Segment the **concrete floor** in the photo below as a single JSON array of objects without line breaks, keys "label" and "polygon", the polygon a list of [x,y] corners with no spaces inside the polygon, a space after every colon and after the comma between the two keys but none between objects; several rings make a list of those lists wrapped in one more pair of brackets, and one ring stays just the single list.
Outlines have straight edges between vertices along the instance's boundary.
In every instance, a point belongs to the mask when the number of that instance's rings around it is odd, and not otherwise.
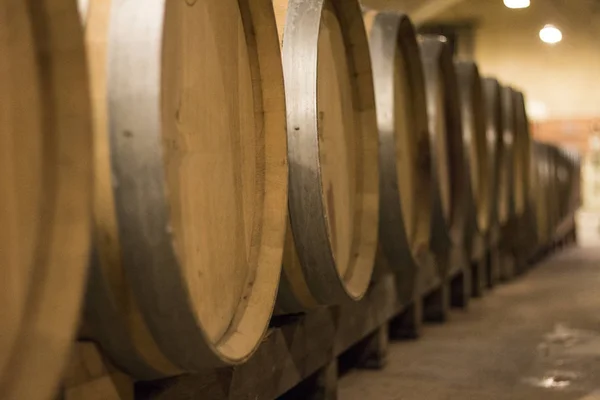
[{"label": "concrete floor", "polygon": [[380,371],[352,371],[340,379],[339,398],[343,400],[514,400],[600,399],[600,248],[572,248],[549,258],[526,275],[513,282],[496,288],[482,299],[472,300],[468,312],[453,311],[450,321],[443,325],[429,325],[424,328],[422,338],[413,342],[399,342],[391,344],[386,368]]}]

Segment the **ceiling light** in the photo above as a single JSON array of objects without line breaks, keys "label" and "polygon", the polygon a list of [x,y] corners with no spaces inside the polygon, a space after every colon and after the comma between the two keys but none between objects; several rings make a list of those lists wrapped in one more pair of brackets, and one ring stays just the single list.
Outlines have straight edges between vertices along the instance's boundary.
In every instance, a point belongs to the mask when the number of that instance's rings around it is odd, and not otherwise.
[{"label": "ceiling light", "polygon": [[530,6],[530,0],[504,0],[504,5],[509,8],[514,9],[519,9],[526,8]]},{"label": "ceiling light", "polygon": [[562,40],[562,33],[556,26],[549,24],[546,25],[540,30],[539,35],[540,38],[543,42],[551,44],[556,44]]}]

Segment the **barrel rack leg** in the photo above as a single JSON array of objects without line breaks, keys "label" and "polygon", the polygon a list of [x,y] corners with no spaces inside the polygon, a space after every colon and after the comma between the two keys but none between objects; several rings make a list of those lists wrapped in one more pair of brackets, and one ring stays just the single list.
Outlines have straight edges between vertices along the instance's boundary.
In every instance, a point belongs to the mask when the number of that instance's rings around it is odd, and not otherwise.
[{"label": "barrel rack leg", "polygon": [[487,256],[483,256],[481,259],[472,262],[471,267],[472,274],[471,275],[471,296],[475,298],[482,297],[484,293],[484,289],[487,285],[488,279],[487,275],[488,273],[487,260]]},{"label": "barrel rack leg", "polygon": [[514,257],[510,250],[503,249],[500,253],[500,280],[503,282],[508,282],[514,278],[515,270],[515,262]]},{"label": "barrel rack leg", "polygon": [[498,247],[494,247],[489,250],[487,263],[488,267],[488,288],[492,288],[496,286],[499,282],[500,278],[501,264],[501,260],[500,251]]},{"label": "barrel rack leg", "polygon": [[406,308],[406,309],[390,321],[389,324],[390,339],[395,340],[416,339],[419,337],[423,319],[423,302],[419,299],[414,299]]},{"label": "barrel rack leg", "polygon": [[447,319],[448,313],[450,306],[450,287],[449,282],[443,281],[440,286],[424,296],[423,301],[423,319],[425,322],[444,323]]},{"label": "barrel rack leg", "polygon": [[337,400],[339,374],[338,357],[333,357],[328,363],[309,377],[301,382],[294,388],[288,392],[280,396],[278,400]]},{"label": "barrel rack leg", "polygon": [[465,267],[456,275],[450,280],[450,303],[451,307],[466,309],[471,296],[471,282],[472,278],[471,273],[471,269]]},{"label": "barrel rack leg", "polygon": [[338,374],[337,358],[335,358],[317,373],[315,392],[306,398],[310,400],[335,400],[339,397],[337,396]]},{"label": "barrel rack leg", "polygon": [[386,364],[389,340],[389,330],[388,323],[385,323],[363,341],[360,347],[357,366],[358,368],[375,370],[382,369]]}]

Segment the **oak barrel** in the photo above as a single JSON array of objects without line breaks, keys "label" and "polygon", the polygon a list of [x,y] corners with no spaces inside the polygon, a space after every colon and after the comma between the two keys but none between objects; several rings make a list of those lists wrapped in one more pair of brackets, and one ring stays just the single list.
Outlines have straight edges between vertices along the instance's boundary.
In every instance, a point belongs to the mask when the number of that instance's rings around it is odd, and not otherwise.
[{"label": "oak barrel", "polygon": [[389,266],[398,276],[399,292],[408,301],[412,296],[415,287],[418,270],[422,268],[429,245],[431,216],[431,169],[428,124],[423,70],[414,27],[406,15],[379,13],[364,19],[370,23],[369,39],[374,78],[379,136],[380,205],[379,214],[379,244],[378,263]]},{"label": "oak barrel", "polygon": [[550,222],[549,223],[552,234],[560,222],[562,215],[560,207],[560,191],[559,168],[558,148],[554,145],[549,143],[547,145],[549,172],[549,209],[548,213]]},{"label": "oak barrel", "polygon": [[522,92],[513,90],[513,100],[515,124],[514,163],[514,190],[515,212],[518,216],[522,216],[527,210],[529,201],[529,167],[531,163],[531,136],[524,95]]},{"label": "oak barrel", "polygon": [[565,148],[558,148],[558,157],[559,163],[558,176],[558,180],[560,187],[560,207],[563,218],[571,218],[574,212],[578,207],[575,202],[575,197],[578,175],[577,166],[577,162],[570,150]]},{"label": "oak barrel", "polygon": [[501,86],[500,92],[501,94],[501,114],[503,146],[500,169],[501,176],[500,181],[500,191],[499,196],[503,198],[502,202],[503,208],[501,211],[507,223],[512,223],[516,215],[516,203],[514,178],[515,176],[515,147],[516,125],[514,99],[514,93],[512,88],[508,86]]},{"label": "oak barrel", "polygon": [[147,379],[244,362],[258,346],[268,325],[274,304],[281,268],[287,200],[287,162],[283,79],[275,19],[270,0],[180,1],[153,0],[149,1],[113,0],[111,8],[102,0],[90,3],[87,31],[94,91],[96,151],[95,231],[96,257],[93,263],[86,318],[93,336],[116,363],[138,378]]},{"label": "oak barrel", "polygon": [[532,191],[535,210],[536,232],[536,242],[538,246],[543,246],[549,241],[553,230],[552,226],[551,193],[552,180],[551,175],[551,151],[549,145],[538,141],[533,143],[533,156],[534,158],[532,172]]},{"label": "oak barrel", "polygon": [[84,338],[95,340],[119,367],[138,379],[153,379],[176,374],[180,372],[162,353],[143,318],[139,304],[127,281],[122,263],[121,250],[112,184],[110,160],[110,147],[108,127],[108,97],[107,89],[108,33],[112,0],[90,0],[85,7],[80,9],[85,30],[90,82],[91,95],[93,102],[95,180],[94,195],[94,248],[92,253],[84,317],[85,328]]},{"label": "oak barrel", "polygon": [[459,92],[455,70],[450,49],[438,36],[423,36],[420,42],[425,79],[430,138],[432,149],[432,166],[434,186],[433,205],[431,225],[431,249],[437,256],[442,275],[446,275],[450,267],[465,267],[450,264],[450,251],[461,248],[464,244],[464,231],[466,219],[466,175],[463,147]]},{"label": "oak barrel", "polygon": [[530,254],[535,244],[535,216],[533,208],[534,204],[531,187],[532,150],[530,124],[526,109],[525,97],[522,92],[515,90],[514,95],[515,118],[514,175],[515,209],[518,218],[516,232],[513,238],[515,245],[516,253],[525,257]]},{"label": "oak barrel", "polygon": [[572,217],[580,205],[578,200],[580,188],[580,158],[579,154],[576,150],[568,148],[559,149],[563,160],[563,164],[566,171],[566,181],[564,184],[564,199],[563,199],[566,217]]},{"label": "oak barrel", "polygon": [[0,83],[2,90],[0,105],[0,219],[3,225],[0,236],[0,399],[51,399],[58,384],[76,331],[86,274],[89,245],[92,170],[91,166],[92,142],[84,43],[75,2],[64,0],[45,0],[32,3],[14,0],[1,0],[0,6]]},{"label": "oak barrel", "polygon": [[467,220],[465,232],[465,247],[470,257],[475,256],[481,257],[481,254],[475,254],[476,250],[481,253],[481,249],[474,249],[475,242],[487,236],[490,225],[492,197],[491,188],[493,171],[489,167],[485,107],[481,78],[477,65],[470,61],[460,61],[455,63],[460,95],[460,101],[463,131],[463,138],[467,177],[466,183],[467,187]]},{"label": "oak barrel", "polygon": [[500,84],[496,79],[488,77],[484,77],[482,81],[486,114],[486,136],[487,140],[490,177],[491,194],[490,225],[491,234],[494,235],[506,221],[507,217],[505,210],[507,209],[506,203],[507,199],[501,195],[502,191],[501,189],[503,141],[501,115],[501,97]]},{"label": "oak barrel", "polygon": [[289,225],[278,302],[278,313],[300,312],[321,305],[336,304],[348,299],[358,300],[366,293],[372,273],[377,242],[379,192],[378,187],[378,140],[370,57],[360,6],[356,0],[275,0],[274,4],[278,14],[279,30],[283,37],[283,60],[286,94],[289,170]]}]

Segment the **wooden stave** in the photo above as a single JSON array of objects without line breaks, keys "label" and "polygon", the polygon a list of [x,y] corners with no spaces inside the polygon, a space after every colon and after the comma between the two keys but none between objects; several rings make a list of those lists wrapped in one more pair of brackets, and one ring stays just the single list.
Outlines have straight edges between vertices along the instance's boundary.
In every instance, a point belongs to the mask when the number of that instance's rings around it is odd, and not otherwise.
[{"label": "wooden stave", "polygon": [[[410,282],[415,282],[419,267],[423,262],[424,253],[428,251],[430,233],[431,183],[431,170],[428,125],[423,73],[415,30],[407,15],[380,13],[375,16],[370,34],[370,45],[374,76],[378,118],[380,153],[380,222],[379,239],[382,253],[391,269],[407,282],[407,292],[413,292],[414,286],[408,287]],[[414,161],[414,167],[416,176],[413,182],[418,184],[410,189],[410,194],[416,202],[425,205],[416,212],[417,226],[424,226],[424,232],[406,232],[405,219],[402,207],[402,187],[398,182],[396,150],[397,135],[395,126],[394,107],[394,82],[395,54],[401,54],[402,59],[406,60],[407,81],[410,85],[411,111],[416,117],[413,123],[416,146],[420,153]],[[412,293],[406,293],[408,299]]]},{"label": "wooden stave", "polygon": [[[288,272],[289,265],[284,264],[276,310],[277,315],[302,312],[324,305],[338,304],[349,300],[358,300],[365,295],[373,271],[377,240],[378,198],[377,134],[373,85],[367,39],[360,6],[356,0],[291,0],[287,6],[286,22],[283,30],[283,64],[285,76],[288,134],[289,182],[289,199],[288,206],[290,226],[287,239],[293,240],[294,247],[286,247],[285,253],[297,260],[292,271]],[[370,169],[369,174],[362,177],[363,197],[368,193],[369,199],[363,201],[362,225],[368,225],[362,231],[361,250],[354,253],[360,257],[361,267],[355,265],[352,270],[361,274],[363,279],[354,278],[354,290],[349,289],[349,284],[339,276],[329,238],[323,194],[318,139],[316,92],[319,28],[325,2],[334,8],[346,42],[353,41],[347,52],[355,80],[355,85],[363,85],[362,92],[355,88],[363,114],[362,121],[372,133],[371,137],[363,132],[363,142],[368,142],[369,148],[363,148],[363,158],[371,161],[363,161],[362,165]],[[296,132],[309,132],[311,136],[300,134]]]},{"label": "wooden stave", "polygon": [[[492,170],[487,168],[490,164],[486,131],[486,118],[483,97],[482,79],[477,66],[473,61],[457,61],[455,64],[461,98],[462,127],[464,131],[463,138],[466,156],[465,161],[467,176],[467,227],[465,231],[465,247],[469,255],[475,256],[474,241],[476,237],[485,237],[490,229],[491,219],[492,188],[490,183],[493,179]],[[476,189],[472,183],[474,179],[473,170],[477,171],[477,182]]]},{"label": "wooden stave", "polygon": [[502,211],[506,208],[502,203],[504,199],[500,196],[501,174],[501,164],[503,148],[502,141],[501,105],[500,84],[495,78],[485,77],[482,79],[486,109],[486,116],[487,138],[489,158],[489,168],[491,172],[492,179],[491,184],[491,193],[492,205],[490,208],[490,222],[492,231],[497,230],[506,222],[506,215]]},{"label": "wooden stave", "polygon": [[[34,129],[39,130],[45,142],[41,150],[44,176],[39,185],[44,189],[40,196],[41,206],[39,212],[35,251],[24,287],[26,299],[18,328],[19,336],[3,354],[7,357],[0,368],[0,397],[8,399],[50,399],[60,382],[60,377],[67,360],[76,330],[87,270],[86,262],[89,245],[92,170],[90,160],[92,152],[90,117],[83,35],[80,29],[76,5],[68,1],[42,1],[33,5],[25,2],[7,1],[1,6],[9,8],[11,24],[25,42],[23,46],[32,52],[30,65],[35,75],[28,81],[28,85],[36,85],[36,99],[27,98],[31,118],[38,118],[34,111],[39,108],[40,120]],[[20,69],[19,74],[27,74],[30,69]]]},{"label": "wooden stave", "polygon": [[[109,80],[111,127],[111,161],[117,185],[114,190],[126,275],[148,326],[161,351],[178,367],[186,371],[195,371],[243,363],[254,353],[266,331],[273,307],[281,262],[262,265],[259,260],[256,273],[260,274],[252,283],[269,286],[252,292],[244,299],[245,307],[238,307],[231,326],[217,344],[210,342],[195,314],[186,284],[178,272],[181,267],[172,246],[165,182],[155,178],[163,176],[160,157],[161,141],[160,123],[154,118],[160,95],[151,89],[160,87],[160,67],[156,61],[161,53],[158,39],[147,48],[140,48],[139,43],[148,42],[148,38],[161,39],[165,0],[144,2],[146,12],[140,16],[135,3],[122,1],[113,8],[110,33]],[[269,156],[266,165],[269,171],[264,181],[273,188],[263,201],[271,203],[284,203],[288,192],[274,190],[272,184],[287,186],[287,164],[285,155],[283,81],[279,60],[279,50],[275,20],[269,0],[256,1],[238,0],[238,4],[247,36],[250,32],[257,48],[254,60],[259,66],[258,74],[269,72],[269,79],[254,78],[253,82],[262,84],[259,102],[263,108],[263,130],[269,134],[267,147],[276,154]],[[285,207],[268,207],[275,215],[270,218],[270,230],[274,231],[269,239],[262,238],[261,246],[271,246],[270,255],[263,248],[259,257],[280,258],[285,228]],[[231,354],[235,345],[230,342],[241,340],[240,324],[260,326],[251,332],[250,345],[243,347],[242,354]],[[120,90],[124,83],[149,96],[148,104],[137,103],[134,107],[126,107],[127,102],[133,100]],[[262,295],[271,306],[262,309],[258,324],[245,312],[246,305],[260,300]],[[134,131],[150,132],[145,139],[135,141],[121,133],[133,129],[127,123],[136,125]],[[155,154],[150,165],[136,164],[136,158],[145,154]],[[145,74],[141,75],[131,64],[141,59],[145,61]],[[130,204],[132,199],[138,199],[141,194],[146,200],[135,209]],[[153,218],[145,218],[145,209],[148,205],[152,210]],[[173,274],[166,274],[165,264],[174,268]],[[142,282],[136,276],[144,276],[152,279]],[[147,232],[145,238],[135,234],[143,231]],[[276,136],[281,128],[282,138]]]},{"label": "wooden stave", "polygon": [[[464,231],[466,220],[466,192],[462,134],[462,124],[459,106],[458,89],[454,67],[449,47],[436,36],[423,36],[420,40],[420,45],[425,76],[425,83],[427,94],[430,140],[432,151],[432,175],[434,183],[433,206],[431,224],[431,251],[438,256],[447,257],[451,248],[462,248]],[[446,167],[450,172],[449,182],[450,196],[449,215],[445,215],[442,204],[438,162],[435,148],[438,134],[436,127],[437,118],[443,119],[446,131],[446,139],[448,156],[450,165]],[[438,108],[436,104],[437,98],[440,94],[444,96],[443,100],[446,107],[442,117],[440,117]],[[444,84],[442,93],[438,84],[441,76]]]}]

